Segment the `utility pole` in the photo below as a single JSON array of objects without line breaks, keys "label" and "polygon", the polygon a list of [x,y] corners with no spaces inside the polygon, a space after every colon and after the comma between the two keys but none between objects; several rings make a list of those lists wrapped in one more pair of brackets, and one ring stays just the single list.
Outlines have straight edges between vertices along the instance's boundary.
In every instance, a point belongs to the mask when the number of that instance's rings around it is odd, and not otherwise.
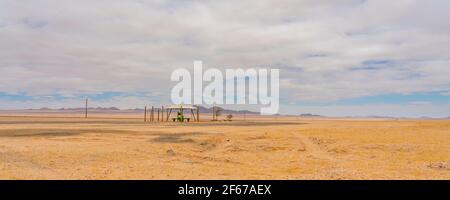
[{"label": "utility pole", "polygon": [[87,118],[88,114],[88,99],[86,96],[85,105],[85,118]]}]

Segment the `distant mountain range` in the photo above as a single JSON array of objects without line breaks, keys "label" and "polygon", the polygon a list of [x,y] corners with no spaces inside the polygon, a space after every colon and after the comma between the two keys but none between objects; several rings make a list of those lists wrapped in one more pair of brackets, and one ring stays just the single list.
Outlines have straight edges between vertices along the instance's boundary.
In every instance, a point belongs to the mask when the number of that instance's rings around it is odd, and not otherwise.
[{"label": "distant mountain range", "polygon": [[319,115],[308,113],[304,113],[299,115],[301,117],[323,117],[325,116]]},{"label": "distant mountain range", "polygon": [[[88,107],[88,110],[92,112],[92,111],[105,112],[111,111],[112,112],[121,112],[119,111],[128,112],[134,112],[132,111],[138,112],[142,112],[145,110],[141,108],[129,109],[120,109],[116,107]],[[43,108],[37,109],[29,109],[27,110],[38,111],[83,111],[86,109],[81,107],[75,108],[63,108],[55,109],[44,107]],[[246,110],[236,110],[226,109],[219,107],[215,108],[222,109],[221,113],[232,114],[260,114],[259,112],[255,112]],[[214,112],[213,111],[213,107],[209,108],[201,106],[199,106],[200,110],[199,108],[200,113],[204,113],[206,114]]]},{"label": "distant mountain range", "polygon": [[[144,110],[143,108],[127,109],[120,109],[116,107],[88,107],[89,112],[126,112],[130,113],[135,112],[143,112]],[[44,107],[39,109],[33,109],[21,110],[24,111],[51,112],[59,112],[57,111],[66,112],[64,111],[71,112],[84,112],[85,108],[84,107],[70,108],[59,108],[57,109]],[[225,109],[220,107],[216,107],[222,109],[222,114],[237,114],[241,115],[245,114],[254,115],[258,115],[261,113],[247,110],[237,110]],[[383,119],[401,119],[402,117],[381,116],[375,115],[370,115],[368,116],[342,116],[345,118],[362,118]],[[298,115],[282,115],[278,114],[274,116],[296,116],[308,118],[326,118],[327,116],[309,113],[303,113]],[[213,113],[213,107],[209,108],[200,106],[200,113],[209,114]],[[450,119],[450,117],[437,118],[423,116],[415,119]]]},{"label": "distant mountain range", "polygon": [[[77,108],[62,108],[56,109],[44,107],[43,107],[39,109],[29,109],[27,110],[32,110],[49,111],[83,111],[86,109],[81,107]],[[114,107],[88,107],[89,110],[106,111],[118,111],[121,109]]]},{"label": "distant mountain range", "polygon": [[[221,113],[234,114],[260,114],[259,112],[255,112],[246,110],[236,110],[226,109],[219,107],[215,107],[221,109],[222,109]],[[200,106],[199,108],[200,113],[213,113],[213,108],[205,108],[207,107]]]},{"label": "distant mountain range", "polygon": [[384,119],[397,119],[395,117],[387,116],[382,116],[374,115],[371,115],[367,116],[367,118],[371,118]]}]

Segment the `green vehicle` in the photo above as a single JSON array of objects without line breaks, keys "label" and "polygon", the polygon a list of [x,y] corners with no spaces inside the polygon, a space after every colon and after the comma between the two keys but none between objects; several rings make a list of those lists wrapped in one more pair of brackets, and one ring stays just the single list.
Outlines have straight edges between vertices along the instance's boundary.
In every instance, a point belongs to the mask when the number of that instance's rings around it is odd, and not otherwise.
[{"label": "green vehicle", "polygon": [[177,116],[176,118],[172,118],[173,121],[175,122],[175,121],[179,122],[183,122],[185,121],[189,122],[190,120],[190,118],[187,118],[182,115],[181,112],[177,112]]}]

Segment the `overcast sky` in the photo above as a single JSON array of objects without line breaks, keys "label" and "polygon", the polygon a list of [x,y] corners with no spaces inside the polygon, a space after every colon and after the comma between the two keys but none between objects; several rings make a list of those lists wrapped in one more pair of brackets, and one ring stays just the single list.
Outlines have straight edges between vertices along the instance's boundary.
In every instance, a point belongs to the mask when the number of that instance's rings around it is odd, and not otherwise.
[{"label": "overcast sky", "polygon": [[91,98],[93,106],[114,106],[122,108],[132,108],[170,103],[170,90],[176,83],[170,81],[170,75],[175,68],[192,68],[194,60],[202,60],[205,68],[242,68],[259,67],[280,69],[281,114],[311,113],[335,116],[383,115],[417,117],[423,116],[440,117],[450,116],[450,0],[338,0],[334,1],[320,0],[189,1],[103,0],[42,0],[36,1],[0,0],[0,109],[55,107],[81,107],[85,96]]}]

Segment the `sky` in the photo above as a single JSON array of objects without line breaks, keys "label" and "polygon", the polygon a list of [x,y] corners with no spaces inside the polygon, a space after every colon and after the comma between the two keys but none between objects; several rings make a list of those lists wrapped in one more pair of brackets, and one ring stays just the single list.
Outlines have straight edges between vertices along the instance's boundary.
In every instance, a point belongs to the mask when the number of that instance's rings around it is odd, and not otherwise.
[{"label": "sky", "polygon": [[192,68],[194,60],[202,60],[204,68],[280,68],[280,114],[311,113],[332,116],[365,116],[372,115],[402,117],[450,117],[450,11],[450,0],[335,0],[282,0],[276,1],[260,0],[202,1],[176,0],[172,1],[120,0],[48,0],[32,1],[0,0],[0,109],[10,109],[82,107],[84,97],[91,98],[91,106],[133,108],[170,103],[170,90],[177,83],[169,81],[172,70],[179,68]]}]

